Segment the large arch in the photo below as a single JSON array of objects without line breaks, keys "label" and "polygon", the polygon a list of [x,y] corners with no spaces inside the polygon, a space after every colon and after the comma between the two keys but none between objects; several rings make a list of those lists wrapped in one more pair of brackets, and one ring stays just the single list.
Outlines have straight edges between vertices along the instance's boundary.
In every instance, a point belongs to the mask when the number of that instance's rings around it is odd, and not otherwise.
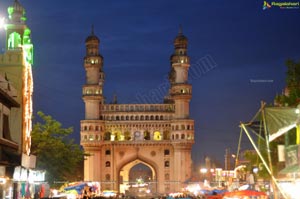
[{"label": "large arch", "polygon": [[[157,166],[155,163],[148,160],[142,160],[141,158],[138,158],[127,161],[126,163],[122,164],[118,170],[119,178],[119,193],[120,193],[128,194],[138,196],[143,196],[148,193],[148,189],[151,193],[156,193],[158,189],[157,188],[158,185],[157,180],[158,173],[157,172]],[[142,165],[147,168],[151,171],[151,176],[148,177],[150,178],[144,181],[146,181],[143,186],[136,187],[136,183],[131,180],[130,179],[130,171],[135,167],[139,165]]]}]

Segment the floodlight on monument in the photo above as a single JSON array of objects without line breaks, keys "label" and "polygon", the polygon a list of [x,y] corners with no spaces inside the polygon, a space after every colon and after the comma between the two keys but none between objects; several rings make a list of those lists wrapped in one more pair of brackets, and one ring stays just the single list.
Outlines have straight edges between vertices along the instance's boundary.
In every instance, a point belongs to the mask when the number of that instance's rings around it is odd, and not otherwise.
[{"label": "floodlight on monument", "polygon": [[0,17],[0,29],[4,28],[5,24],[5,18],[4,17]]}]

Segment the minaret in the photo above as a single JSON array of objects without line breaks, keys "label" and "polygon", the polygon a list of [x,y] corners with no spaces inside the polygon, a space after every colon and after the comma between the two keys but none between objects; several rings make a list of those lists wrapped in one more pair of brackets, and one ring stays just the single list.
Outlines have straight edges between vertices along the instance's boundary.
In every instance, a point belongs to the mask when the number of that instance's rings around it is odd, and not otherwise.
[{"label": "minaret", "polygon": [[94,35],[94,31],[92,26],[91,35],[87,37],[85,42],[86,46],[86,55],[84,58],[84,65],[86,73],[86,82],[83,88],[83,98],[85,105],[85,120],[95,120],[100,119],[100,105],[103,104],[103,92],[104,74],[102,69],[103,65],[103,57],[99,53],[99,47],[100,41],[97,36]]},{"label": "minaret", "polygon": [[[169,94],[170,102],[174,102],[175,110],[171,124],[172,128],[171,137],[172,135],[172,144],[174,148],[174,175],[173,180],[179,182],[183,182],[187,180],[191,176],[192,172],[192,165],[191,152],[192,146],[194,142],[194,129],[193,131],[194,121],[189,118],[189,103],[191,99],[192,95],[192,86],[188,82],[188,70],[190,66],[189,59],[187,55],[187,48],[188,40],[182,33],[181,27],[177,36],[174,41],[174,53],[170,56],[171,66],[171,70],[169,76],[170,84],[170,89]],[[175,188],[178,190],[181,188],[179,186]]]},{"label": "minaret", "polygon": [[178,35],[174,40],[174,44],[175,50],[173,54],[170,58],[171,64],[171,70],[169,76],[171,86],[170,91],[171,98],[175,104],[175,112],[174,119],[189,119],[189,102],[192,96],[192,86],[188,82],[188,70],[190,66],[190,60],[187,54],[187,47],[188,41],[186,37],[182,33],[182,29],[180,28]]},{"label": "minaret", "polygon": [[22,147],[22,151],[28,155],[30,154],[31,139],[30,135],[32,127],[32,104],[33,82],[32,72],[33,56],[33,45],[31,42],[31,30],[27,27],[26,23],[25,10],[18,0],[14,0],[13,4],[7,8],[8,18],[7,22],[4,26],[6,31],[6,51],[1,62],[1,71],[7,72],[8,78],[17,91],[17,100],[21,105],[19,110],[12,110],[11,117],[11,132],[22,132],[22,137],[20,141]]},{"label": "minaret", "polygon": [[94,168],[99,168],[99,162],[101,162],[101,154],[98,147],[95,147],[94,143],[99,141],[98,138],[100,138],[102,131],[96,130],[94,126],[96,122],[99,129],[104,129],[104,122],[101,116],[101,106],[104,102],[103,91],[104,78],[103,65],[103,58],[99,52],[99,47],[100,41],[94,33],[94,30],[92,26],[91,34],[87,37],[85,41],[86,49],[86,54],[84,58],[84,66],[86,74],[86,81],[82,88],[83,100],[85,104],[85,119],[81,121],[81,144],[87,154],[91,154],[84,162],[84,181],[100,181],[100,170]]}]

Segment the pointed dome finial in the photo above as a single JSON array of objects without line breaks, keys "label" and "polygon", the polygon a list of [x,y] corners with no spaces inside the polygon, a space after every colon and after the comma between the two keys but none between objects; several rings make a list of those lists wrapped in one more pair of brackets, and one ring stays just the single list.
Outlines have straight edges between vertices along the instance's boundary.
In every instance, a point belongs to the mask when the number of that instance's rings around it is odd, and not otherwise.
[{"label": "pointed dome finial", "polygon": [[91,29],[91,34],[86,38],[86,42],[97,41],[99,44],[100,41],[98,37],[94,34],[94,24],[92,24]]},{"label": "pointed dome finial", "polygon": [[182,27],[181,23],[179,26],[179,33],[177,34],[182,35],[183,34]]},{"label": "pointed dome finial", "polygon": [[175,48],[187,48],[187,44],[188,42],[187,38],[183,35],[181,23],[179,26],[179,31],[177,36],[176,37],[174,41]]},{"label": "pointed dome finial", "polygon": [[91,31],[91,35],[94,35],[94,25],[92,23]]}]

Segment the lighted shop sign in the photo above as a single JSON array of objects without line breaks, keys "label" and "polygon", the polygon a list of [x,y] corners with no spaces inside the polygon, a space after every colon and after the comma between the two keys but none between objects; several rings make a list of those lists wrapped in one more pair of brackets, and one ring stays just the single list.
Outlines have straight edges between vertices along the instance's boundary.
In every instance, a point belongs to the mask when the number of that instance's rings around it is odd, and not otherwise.
[{"label": "lighted shop sign", "polygon": [[15,167],[14,173],[13,175],[13,179],[16,181],[25,181],[38,182],[45,181],[45,171],[35,170],[28,169],[20,167]]}]

